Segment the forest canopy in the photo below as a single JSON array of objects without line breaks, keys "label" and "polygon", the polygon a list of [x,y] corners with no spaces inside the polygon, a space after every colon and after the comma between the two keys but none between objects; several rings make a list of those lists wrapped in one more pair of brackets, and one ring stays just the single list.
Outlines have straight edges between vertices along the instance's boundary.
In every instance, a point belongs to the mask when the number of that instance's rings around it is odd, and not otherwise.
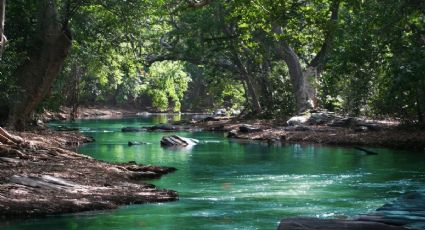
[{"label": "forest canopy", "polygon": [[418,123],[425,123],[425,2],[420,0],[254,0],[229,1],[225,0],[157,0],[129,0],[121,1],[99,0],[15,0],[0,2],[5,6],[4,31],[2,28],[0,74],[0,121],[18,129],[24,128],[35,112],[45,108],[54,109],[60,106],[102,105],[129,106],[143,110],[180,112],[185,111],[201,112],[224,108],[244,111],[242,115],[269,118],[286,117],[312,109],[320,108],[355,116],[363,115],[376,118],[389,118]]}]

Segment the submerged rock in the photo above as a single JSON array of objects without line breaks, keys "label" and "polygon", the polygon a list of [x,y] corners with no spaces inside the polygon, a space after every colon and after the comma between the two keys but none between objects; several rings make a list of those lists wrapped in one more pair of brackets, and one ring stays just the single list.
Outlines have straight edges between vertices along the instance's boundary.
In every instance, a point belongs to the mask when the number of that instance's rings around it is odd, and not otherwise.
[{"label": "submerged rock", "polygon": [[180,127],[168,124],[158,124],[160,125],[155,125],[148,128],[146,129],[149,131],[172,131],[181,130],[181,128]]},{"label": "submerged rock", "polygon": [[128,144],[129,146],[138,145],[144,145],[149,143],[143,142],[133,141],[129,141]]},{"label": "submerged rock", "polygon": [[120,130],[123,132],[140,132],[145,131],[147,130],[143,128],[133,127],[125,127]]},{"label": "submerged rock", "polygon": [[195,139],[191,138],[187,138],[175,135],[171,135],[173,136],[164,136],[161,140],[161,146],[168,147],[176,146],[177,147],[186,147],[196,145],[199,141]]}]

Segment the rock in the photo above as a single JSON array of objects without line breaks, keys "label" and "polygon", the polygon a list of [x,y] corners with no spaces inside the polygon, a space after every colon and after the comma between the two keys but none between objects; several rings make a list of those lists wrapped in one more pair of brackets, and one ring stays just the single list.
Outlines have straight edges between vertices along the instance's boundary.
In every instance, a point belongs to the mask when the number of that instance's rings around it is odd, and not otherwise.
[{"label": "rock", "polygon": [[356,126],[358,127],[354,128],[354,131],[357,132],[365,132],[369,130],[368,127],[364,126]]},{"label": "rock", "polygon": [[322,125],[330,122],[331,120],[335,118],[335,116],[331,114],[324,112],[318,112],[316,113],[311,113],[310,117],[308,119],[307,123],[310,125]]},{"label": "rock", "polygon": [[366,130],[373,131],[381,131],[382,129],[383,128],[379,125],[374,123],[362,123],[362,122],[358,124],[357,123],[358,127],[365,127],[368,129]]},{"label": "rock", "polygon": [[35,122],[35,124],[36,126],[44,128],[46,126],[43,120],[44,119],[37,119]]},{"label": "rock", "polygon": [[279,225],[278,230],[320,230],[324,229],[339,230],[359,230],[363,229],[368,230],[394,230],[417,229],[425,229],[425,191],[415,191],[406,193],[394,201],[386,204],[372,213],[358,216],[354,219],[350,220],[324,219],[302,217],[283,219]]},{"label": "rock", "polygon": [[228,132],[227,137],[230,138],[237,138],[238,137],[238,133],[237,130],[232,130]]},{"label": "rock", "polygon": [[287,121],[287,123],[289,126],[302,125],[306,124],[308,121],[310,117],[309,115],[304,115],[302,116],[295,116],[291,118]]},{"label": "rock", "polygon": [[120,130],[123,132],[140,132],[145,131],[147,130],[143,128],[131,127],[125,127]]},{"label": "rock", "polygon": [[425,191],[414,191],[410,192],[407,192],[397,199],[391,202],[386,204],[379,208],[374,212],[370,214],[358,216],[355,220],[365,221],[369,221],[378,222],[386,224],[390,224],[404,226],[410,229],[425,229]]},{"label": "rock", "polygon": [[179,127],[168,124],[158,124],[160,125],[155,125],[146,129],[149,131],[172,131],[181,130],[181,128],[179,128]]},{"label": "rock", "polygon": [[242,125],[239,127],[239,131],[242,133],[251,133],[264,131],[262,129],[253,127],[254,126],[248,125],[244,124],[246,125]]},{"label": "rock", "polygon": [[67,115],[64,113],[58,113],[57,115],[57,119],[62,120],[67,120]]},{"label": "rock", "polygon": [[356,149],[364,152],[368,155],[378,155],[378,153],[364,148],[358,147],[353,147]]},{"label": "rock", "polygon": [[230,112],[231,117],[232,116],[236,116],[240,115],[241,111],[239,110],[231,109]]},{"label": "rock", "polygon": [[303,217],[299,217],[297,218],[290,218],[282,220],[279,225],[278,230],[407,230],[407,228],[380,223],[364,221],[343,220],[327,219],[323,219]]},{"label": "rock", "polygon": [[335,119],[331,122],[327,124],[328,126],[335,127],[353,127],[357,125],[358,124],[358,120],[356,118],[352,117],[348,117],[346,118],[337,118]]},{"label": "rock", "polygon": [[133,141],[129,141],[128,144],[129,146],[138,145],[144,145],[149,143],[143,142]]},{"label": "rock", "polygon": [[185,147],[196,145],[199,141],[195,139],[182,137],[181,136],[173,135],[171,136],[166,136],[161,139],[161,146],[168,147],[176,146]]},{"label": "rock", "polygon": [[201,121],[207,122],[212,121],[220,121],[220,119],[216,117],[212,117],[210,116],[205,118]]},{"label": "rock", "polygon": [[216,116],[226,116],[227,114],[227,113],[226,109],[222,108],[220,109],[219,109],[213,112],[213,115]]}]

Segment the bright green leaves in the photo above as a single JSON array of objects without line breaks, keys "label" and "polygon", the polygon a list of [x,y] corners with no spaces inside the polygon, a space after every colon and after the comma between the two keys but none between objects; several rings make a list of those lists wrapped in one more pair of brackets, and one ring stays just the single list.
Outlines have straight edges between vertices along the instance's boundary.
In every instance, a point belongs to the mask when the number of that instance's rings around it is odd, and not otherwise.
[{"label": "bright green leaves", "polygon": [[177,62],[166,61],[154,63],[150,68],[149,72],[145,74],[144,79],[146,83],[147,87],[147,93],[152,99],[152,104],[154,108],[160,111],[167,111],[171,103],[173,112],[179,112],[181,108],[181,101],[185,93],[188,88],[188,84],[191,80],[190,76],[185,72],[184,62]]}]

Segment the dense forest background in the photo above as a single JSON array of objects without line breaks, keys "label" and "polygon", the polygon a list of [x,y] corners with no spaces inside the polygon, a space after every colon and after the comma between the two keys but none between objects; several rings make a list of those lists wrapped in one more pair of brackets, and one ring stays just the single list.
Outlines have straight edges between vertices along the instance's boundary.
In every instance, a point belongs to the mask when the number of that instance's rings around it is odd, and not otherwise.
[{"label": "dense forest background", "polygon": [[63,105],[73,107],[93,105],[128,106],[155,111],[210,111],[219,108],[242,110],[243,114],[266,118],[286,117],[315,107],[355,116],[363,115],[376,118],[390,118],[422,124],[425,119],[425,2],[421,0],[244,0],[233,1],[221,0],[186,1],[180,0],[127,0],[119,1],[97,0],[18,0],[8,1],[2,0],[6,13],[0,65],[0,121],[18,129],[23,129],[36,111],[46,108],[54,110]]}]

